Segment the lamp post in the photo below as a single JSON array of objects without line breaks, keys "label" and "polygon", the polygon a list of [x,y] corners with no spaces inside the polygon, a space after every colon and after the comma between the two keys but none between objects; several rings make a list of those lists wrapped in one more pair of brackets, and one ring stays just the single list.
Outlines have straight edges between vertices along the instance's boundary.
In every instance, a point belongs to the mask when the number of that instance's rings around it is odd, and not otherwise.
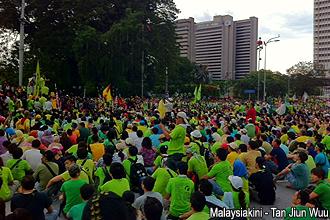
[{"label": "lamp post", "polygon": [[266,99],[266,63],[267,59],[266,61],[267,51],[267,45],[270,43],[274,42],[278,42],[281,40],[277,39],[281,37],[280,36],[279,34],[278,36],[274,37],[271,38],[266,41],[264,41],[265,50],[264,63],[264,76],[263,93],[263,99],[264,103]]},{"label": "lamp post", "polygon": [[260,71],[261,55],[261,51],[263,48],[263,40],[262,42],[261,37],[259,37],[259,40],[257,42],[258,60],[258,67],[257,69],[258,73],[257,77],[258,75],[257,90],[257,99],[259,102],[260,98]]},{"label": "lamp post", "polygon": [[19,52],[19,86],[22,86],[23,81],[23,77],[24,53],[24,34],[25,10],[25,0],[22,0],[21,3],[21,7],[20,24],[20,35]]}]

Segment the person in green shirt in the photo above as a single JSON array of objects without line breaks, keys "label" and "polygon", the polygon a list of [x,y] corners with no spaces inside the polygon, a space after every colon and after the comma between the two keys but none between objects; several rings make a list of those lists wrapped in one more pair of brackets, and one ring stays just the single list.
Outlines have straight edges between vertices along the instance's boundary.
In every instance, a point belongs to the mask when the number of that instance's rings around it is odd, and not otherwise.
[{"label": "person in green shirt", "polygon": [[323,144],[324,144],[326,149],[329,150],[330,150],[330,127],[329,125],[326,129],[327,134],[325,135],[321,142]]},{"label": "person in green shirt", "polygon": [[83,212],[88,200],[92,198],[95,192],[95,189],[93,185],[91,184],[84,184],[80,189],[80,195],[83,200],[84,200],[83,202],[73,206],[68,212],[67,215],[68,218],[74,220],[81,220],[82,218]]},{"label": "person in green shirt", "polygon": [[232,188],[230,182],[228,178],[231,175],[233,175],[233,170],[232,170],[230,162],[226,160],[227,156],[227,151],[222,148],[218,148],[216,152],[216,163],[204,178],[209,179],[211,179],[215,177],[215,181],[218,186],[220,186],[223,192],[231,192]]},{"label": "person in green shirt", "polygon": [[95,165],[93,161],[94,160],[88,159],[88,152],[86,148],[78,148],[77,154],[78,160],[77,159],[76,164],[82,167],[87,173],[90,179],[93,179],[94,169],[95,171]]},{"label": "person in green shirt", "polygon": [[164,197],[166,194],[166,187],[170,179],[177,176],[177,173],[167,167],[167,163],[166,160],[163,164],[163,166],[156,169],[154,173],[153,172],[152,177],[156,180],[155,183],[153,190],[153,192],[158,192]]},{"label": "person in green shirt", "polygon": [[4,202],[8,201],[11,199],[12,195],[11,189],[8,187],[13,184],[14,179],[10,169],[7,167],[5,167],[4,168],[2,159],[0,157],[0,177],[2,181],[2,183],[0,189],[0,203],[3,203],[4,206]]},{"label": "person in green shirt", "polygon": [[103,185],[100,188],[101,192],[112,192],[116,194],[121,197],[125,191],[129,191],[130,190],[130,186],[129,181],[125,178],[126,176],[124,168],[122,164],[118,163],[112,163],[110,167],[110,172],[111,176],[113,179],[107,182]]},{"label": "person in green shirt", "polygon": [[309,201],[309,194],[305,190],[301,190],[296,192],[295,193],[292,197],[292,203],[291,207],[286,208],[285,211],[285,215],[284,220],[297,220],[301,219],[312,220],[316,220],[316,217],[311,217],[309,208],[306,206],[305,206]]},{"label": "person in green shirt", "polygon": [[11,171],[13,175],[14,180],[16,180],[21,181],[26,174],[27,173],[32,172],[31,166],[29,164],[26,160],[19,159],[21,158],[23,154],[23,150],[20,148],[18,147],[12,150],[14,151],[12,153],[13,159],[9,159],[6,163],[6,167],[8,167]]},{"label": "person in green shirt", "polygon": [[179,176],[170,179],[167,185],[166,190],[166,194],[165,199],[169,200],[170,198],[170,203],[169,214],[168,218],[171,219],[171,218],[178,219],[179,216],[191,210],[190,205],[190,200],[191,196],[194,191],[194,183],[187,176],[188,165],[184,162],[180,162],[177,164]]},{"label": "person in green shirt", "polygon": [[243,185],[244,187],[243,181],[241,177],[231,175],[231,176],[227,177],[230,182],[233,190],[230,192],[225,192],[224,195],[223,200],[227,206],[231,209],[242,209],[244,210],[250,207],[250,202],[249,195],[248,193],[243,191]]},{"label": "person in green shirt", "polygon": [[65,206],[63,210],[63,211],[66,215],[72,207],[83,202],[81,197],[80,196],[80,188],[87,183],[79,178],[81,172],[80,168],[76,163],[69,168],[69,174],[71,178],[70,180],[64,183],[63,184],[60,190],[63,194],[62,195],[65,202]]},{"label": "person in green shirt", "polygon": [[310,193],[309,197],[310,199],[314,199],[318,198],[323,208],[327,210],[330,210],[330,199],[329,201],[330,195],[330,183],[325,180],[324,181],[325,175],[325,174],[324,170],[320,167],[315,167],[317,168],[312,169],[311,174],[311,182],[315,184],[316,184],[315,189]]},{"label": "person in green shirt", "polygon": [[199,182],[197,181],[201,179],[208,173],[208,168],[204,157],[198,154],[194,149],[190,148],[188,148],[186,152],[188,161],[188,176],[193,176],[193,174],[197,175],[197,180],[195,181]]},{"label": "person in green shirt", "polygon": [[207,220],[211,217],[207,213],[203,212],[203,210],[206,205],[206,201],[205,197],[201,192],[197,191],[192,194],[190,202],[191,202],[192,213],[191,214],[189,218],[186,219],[189,220]]},{"label": "person in green shirt", "polygon": [[194,152],[195,151],[198,154],[200,154],[200,149],[204,147],[201,141],[200,140],[200,139],[202,136],[201,132],[198,130],[194,130],[194,131],[190,133],[191,138],[192,138],[190,146]]},{"label": "person in green shirt", "polygon": [[153,170],[155,171],[158,168],[163,166],[164,161],[166,161],[168,156],[167,152],[168,148],[167,146],[161,146],[159,149],[160,156],[159,154],[154,161],[154,166]]},{"label": "person in green shirt", "polygon": [[[67,156],[64,160],[64,162],[66,169],[67,170],[63,173],[52,178],[48,183],[46,187],[46,189],[50,188],[51,186],[61,182],[64,182],[70,180],[71,178],[69,174],[69,170],[71,166],[75,165],[76,158],[74,156],[70,155],[71,156]],[[90,183],[89,177],[87,173],[84,169],[81,169],[81,170],[79,178],[87,183]]]},{"label": "person in green shirt", "polygon": [[171,139],[168,148],[168,153],[169,157],[168,160],[168,165],[172,170],[176,170],[176,164],[180,161],[181,161],[183,156],[184,150],[184,143],[186,135],[186,129],[188,122],[186,113],[182,112],[178,112],[177,115],[175,128],[170,132],[167,130],[163,124],[158,125],[162,130],[167,139]]},{"label": "person in green shirt", "polygon": [[106,182],[110,180],[111,180],[110,169],[110,168],[112,161],[112,155],[110,154],[106,154],[104,155],[103,156],[103,165],[102,167],[98,167],[94,174],[94,175],[98,180],[98,190],[100,190],[100,187]]},{"label": "person in green shirt", "polygon": [[250,118],[248,122],[249,122],[245,127],[245,128],[247,131],[247,133],[248,137],[253,138],[256,136],[256,129],[254,123],[253,125],[253,120],[251,119]]}]

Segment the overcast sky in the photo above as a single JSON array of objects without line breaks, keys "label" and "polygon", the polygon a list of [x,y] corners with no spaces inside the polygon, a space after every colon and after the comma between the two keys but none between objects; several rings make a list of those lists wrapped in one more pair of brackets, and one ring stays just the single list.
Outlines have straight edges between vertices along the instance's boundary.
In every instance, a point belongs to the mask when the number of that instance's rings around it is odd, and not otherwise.
[{"label": "overcast sky", "polygon": [[[313,0],[226,0],[173,0],[181,12],[178,16],[182,18],[194,17],[196,22],[212,20],[214,15],[224,15],[228,14],[233,16],[234,20],[246,19],[253,15],[259,19],[259,37],[265,40],[280,34],[280,42],[272,43],[267,46],[267,69],[280,72],[285,74],[287,69],[300,61],[313,61]],[[261,65],[263,68],[263,59]]]}]

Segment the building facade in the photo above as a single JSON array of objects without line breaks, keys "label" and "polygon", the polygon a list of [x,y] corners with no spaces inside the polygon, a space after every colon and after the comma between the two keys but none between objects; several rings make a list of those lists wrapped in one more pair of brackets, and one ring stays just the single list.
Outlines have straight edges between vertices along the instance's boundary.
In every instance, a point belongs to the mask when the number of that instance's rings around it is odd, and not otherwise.
[{"label": "building facade", "polygon": [[[234,21],[232,16],[228,15],[223,16],[214,16],[213,20],[204,22],[196,23],[194,22],[193,18],[177,20],[176,23],[176,30],[180,47],[181,56],[186,57],[192,61],[206,66],[213,80],[230,80],[242,78],[251,72],[256,70],[257,58],[256,44],[258,36],[258,20],[255,16],[245,20]],[[192,28],[192,23],[194,24]]]}]

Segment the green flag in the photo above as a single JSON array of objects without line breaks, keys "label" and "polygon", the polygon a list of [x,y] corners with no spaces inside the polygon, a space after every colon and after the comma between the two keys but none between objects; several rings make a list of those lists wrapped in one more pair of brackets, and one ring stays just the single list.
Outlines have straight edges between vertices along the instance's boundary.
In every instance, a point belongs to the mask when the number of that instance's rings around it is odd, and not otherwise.
[{"label": "green flag", "polygon": [[[196,101],[200,101],[201,99],[201,85],[200,83],[199,88],[196,95]],[[196,86],[196,88],[197,88],[197,87]]]}]

